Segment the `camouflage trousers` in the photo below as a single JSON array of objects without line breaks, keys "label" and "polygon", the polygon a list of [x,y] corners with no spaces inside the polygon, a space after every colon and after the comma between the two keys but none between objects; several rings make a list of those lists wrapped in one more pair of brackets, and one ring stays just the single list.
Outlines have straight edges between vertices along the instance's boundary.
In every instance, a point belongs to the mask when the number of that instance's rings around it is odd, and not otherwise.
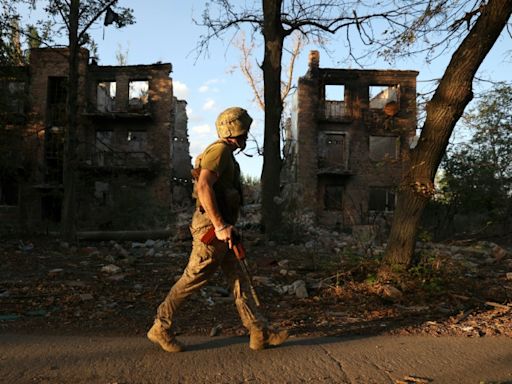
[{"label": "camouflage trousers", "polygon": [[261,330],[267,328],[267,321],[257,310],[252,300],[248,300],[249,287],[242,273],[237,259],[226,243],[215,240],[210,246],[201,242],[201,238],[208,230],[212,224],[206,213],[195,210],[190,228],[193,238],[193,244],[188,263],[181,277],[172,287],[164,300],[158,307],[156,319],[160,321],[163,327],[169,330],[173,329],[173,318],[177,310],[187,297],[207,284],[209,279],[220,267],[231,288],[235,304],[242,322],[248,330],[255,329]]}]

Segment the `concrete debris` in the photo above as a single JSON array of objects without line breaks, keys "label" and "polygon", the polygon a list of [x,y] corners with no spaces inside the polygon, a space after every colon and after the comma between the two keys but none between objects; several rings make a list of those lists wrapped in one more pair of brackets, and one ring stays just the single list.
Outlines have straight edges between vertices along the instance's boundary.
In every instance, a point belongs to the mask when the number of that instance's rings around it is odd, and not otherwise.
[{"label": "concrete debris", "polygon": [[156,242],[154,240],[148,239],[144,244],[145,247],[148,248],[154,247]]},{"label": "concrete debris", "polygon": [[506,257],[508,253],[506,250],[498,245],[495,245],[492,249],[492,255],[496,261],[500,261]]},{"label": "concrete debris", "polygon": [[284,294],[294,295],[298,298],[305,298],[309,297],[307,289],[306,284],[303,280],[297,280],[291,284],[280,287],[276,290],[281,293]]},{"label": "concrete debris", "polygon": [[101,272],[115,274],[119,273],[121,270],[121,268],[113,264],[109,264],[109,265],[104,266],[101,268]]},{"label": "concrete debris", "polygon": [[403,295],[403,294],[400,290],[393,286],[388,284],[387,284],[380,286],[379,292],[384,298],[393,301],[398,301],[402,299]]},{"label": "concrete debris", "polygon": [[223,324],[219,324],[215,326],[211,329],[209,336],[212,337],[218,336],[221,332],[223,326],[221,325]]},{"label": "concrete debris", "polygon": [[112,263],[116,261],[116,258],[113,256],[109,254],[110,255],[105,256],[105,260],[110,263]]},{"label": "concrete debris", "polygon": [[266,276],[253,276],[252,279],[254,284],[260,284],[262,285],[271,287],[274,286],[270,277]]},{"label": "concrete debris", "polygon": [[60,274],[65,270],[61,268],[56,268],[54,269],[53,269],[48,272],[48,276],[51,277],[52,277],[56,276]]},{"label": "concrete debris", "polygon": [[113,281],[115,282],[124,280],[126,276],[125,274],[116,274],[111,276],[110,277],[109,275],[108,280]]}]

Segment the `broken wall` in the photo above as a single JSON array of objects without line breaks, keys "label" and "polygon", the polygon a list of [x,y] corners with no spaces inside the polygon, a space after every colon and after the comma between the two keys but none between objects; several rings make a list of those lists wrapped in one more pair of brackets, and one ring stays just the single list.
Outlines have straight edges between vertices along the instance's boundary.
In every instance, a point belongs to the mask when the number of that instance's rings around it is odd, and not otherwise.
[{"label": "broken wall", "polygon": [[415,136],[416,121],[416,71],[374,70],[355,70],[320,68],[318,52],[312,51],[310,58],[310,66],[307,74],[300,78],[297,90],[291,134],[295,149],[294,162],[296,181],[303,189],[302,210],[313,212],[318,222],[331,226],[348,227],[363,224],[370,224],[379,219],[387,219],[394,209],[395,191],[399,184],[402,172],[407,166],[410,140]]},{"label": "broken wall", "polygon": [[[77,126],[79,166],[79,184],[77,189],[79,229],[123,229],[152,228],[166,226],[171,220],[173,200],[171,181],[172,175],[188,175],[191,167],[188,149],[186,103],[175,99],[173,95],[170,64],[161,64],[126,66],[99,66],[95,63],[89,64],[88,50],[82,49],[80,54],[79,110]],[[26,154],[23,160],[24,178],[19,188],[19,203],[16,214],[25,227],[36,231],[58,229],[63,192],[62,180],[64,130],[66,126],[66,100],[68,65],[67,49],[32,49],[30,65],[21,69],[26,75],[25,94],[29,96],[24,104],[20,126],[24,136],[23,149]],[[177,145],[172,141],[175,136],[186,140]]]}]

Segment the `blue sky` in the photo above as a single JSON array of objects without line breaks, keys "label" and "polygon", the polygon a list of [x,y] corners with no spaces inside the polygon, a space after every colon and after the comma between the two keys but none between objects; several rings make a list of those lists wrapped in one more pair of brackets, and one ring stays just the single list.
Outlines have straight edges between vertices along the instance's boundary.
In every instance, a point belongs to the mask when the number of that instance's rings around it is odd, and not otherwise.
[{"label": "blue sky", "polygon": [[[97,23],[90,32],[98,45],[99,65],[117,65],[116,55],[117,51],[128,52],[127,59],[128,64],[150,64],[158,61],[171,63],[173,67],[172,77],[176,96],[188,102],[188,125],[191,154],[194,158],[209,143],[216,139],[214,122],[219,112],[228,107],[235,105],[245,107],[255,119],[251,131],[262,145],[263,113],[256,104],[250,87],[238,68],[240,54],[237,49],[229,45],[229,39],[222,41],[212,41],[209,51],[209,56],[198,56],[194,50],[199,37],[205,30],[192,22],[192,16],[199,20],[205,2],[197,0],[154,0],[150,1],[134,0],[119,0],[119,6],[133,8],[136,20],[135,24],[119,30],[111,26],[104,29],[102,23]],[[499,80],[512,81],[512,71],[508,70],[512,47],[512,39],[508,36],[503,36],[493,49],[479,72],[477,76]],[[376,62],[370,69],[406,69],[419,71],[418,82],[419,89],[427,85],[426,81],[440,77],[450,58],[445,56],[432,65],[426,66],[420,58],[398,62],[392,67],[383,62]],[[261,170],[262,158],[256,155],[251,158],[238,154],[243,173],[259,178]],[[306,73],[308,52],[316,47],[306,47],[299,58],[295,70],[295,80]],[[320,67],[341,67],[337,60],[321,52]],[[331,50],[343,49],[343,43],[332,41]],[[257,60],[262,61],[262,49],[258,49]],[[33,18],[37,18],[37,13],[32,13]],[[351,67],[348,62],[344,67]],[[509,58],[505,57],[508,50]],[[254,150],[247,151],[254,154]]]}]

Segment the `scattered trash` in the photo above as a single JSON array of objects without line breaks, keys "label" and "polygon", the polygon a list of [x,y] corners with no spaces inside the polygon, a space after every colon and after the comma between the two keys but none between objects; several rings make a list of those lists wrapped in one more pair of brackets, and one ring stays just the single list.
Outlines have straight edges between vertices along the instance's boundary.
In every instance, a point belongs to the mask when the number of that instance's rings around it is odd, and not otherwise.
[{"label": "scattered trash", "polygon": [[25,252],[29,252],[33,250],[34,247],[32,243],[28,243],[26,244],[21,240],[20,239],[18,247],[21,251]]}]

